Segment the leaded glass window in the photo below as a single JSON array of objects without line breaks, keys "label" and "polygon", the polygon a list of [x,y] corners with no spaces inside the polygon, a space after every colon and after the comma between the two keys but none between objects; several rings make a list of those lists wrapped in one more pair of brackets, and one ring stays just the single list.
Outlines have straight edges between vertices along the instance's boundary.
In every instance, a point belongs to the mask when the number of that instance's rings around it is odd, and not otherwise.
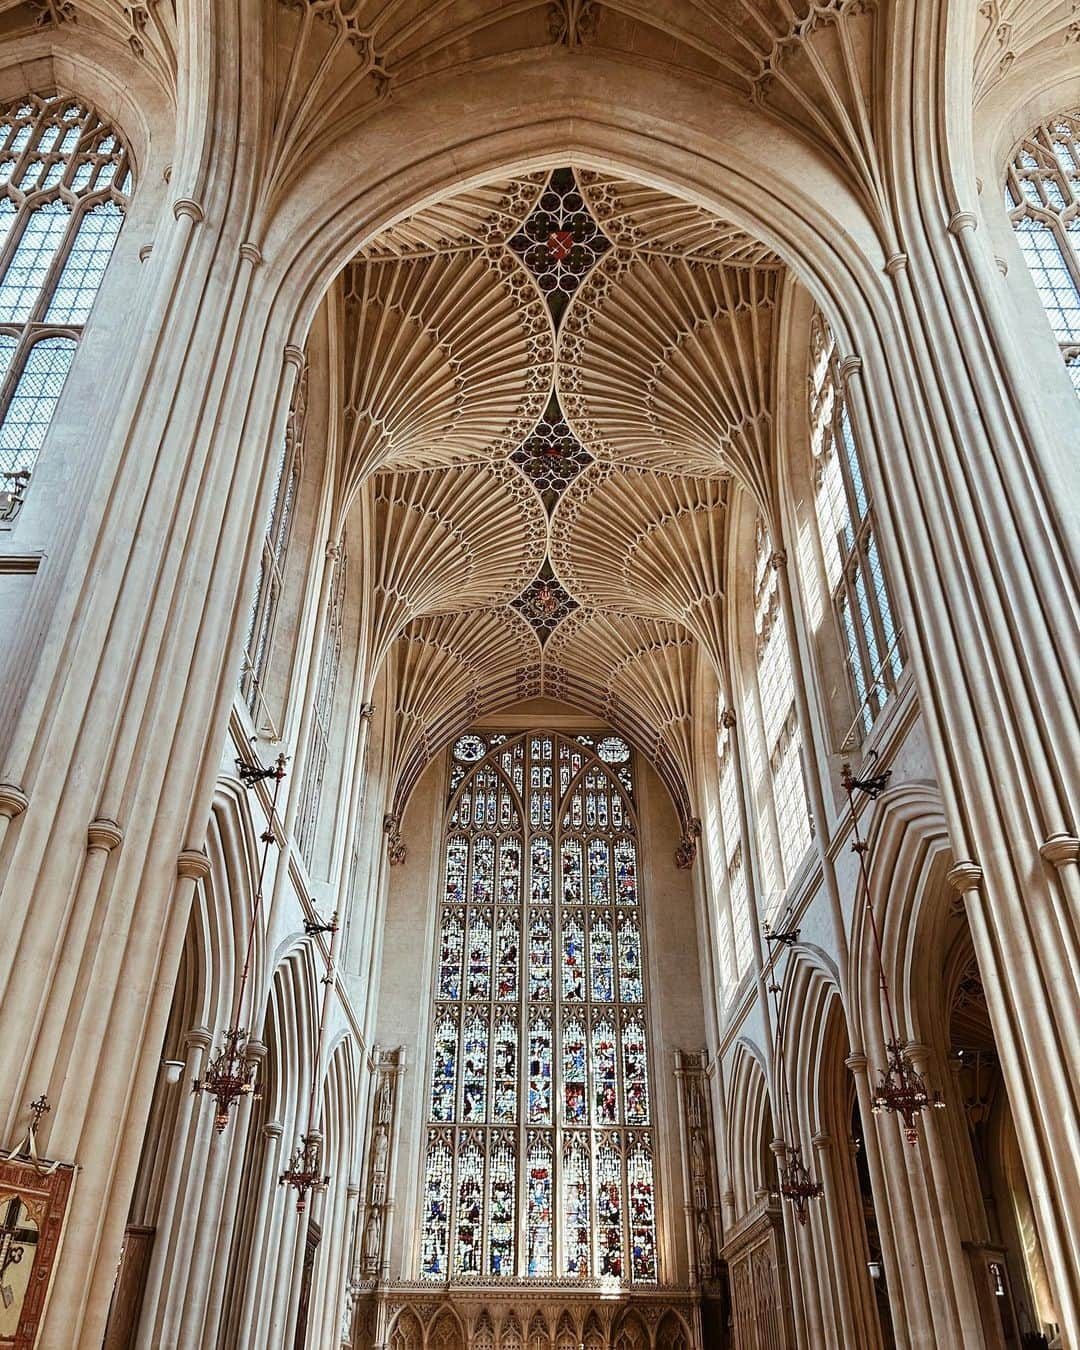
[{"label": "leaded glass window", "polygon": [[873,507],[865,486],[859,451],[847,403],[833,336],[820,313],[811,324],[810,422],[816,513],[825,573],[839,624],[856,708],[856,718],[849,735],[858,740],[870,730],[877,716],[894,692],[906,658],[901,634],[896,624],[879,551]]},{"label": "leaded glass window", "polygon": [[[779,581],[771,563],[772,548],[767,526],[759,515],[756,527],[754,586],[754,616],[757,674],[762,732],[768,766],[768,778],[774,806],[780,858],[768,858],[779,885],[778,902],[810,845],[811,833],[801,758],[802,740],[796,709],[790,647],[780,602]],[[762,918],[771,921],[773,915],[768,904]]]},{"label": "leaded glass window", "polygon": [[346,553],[343,546],[334,568],[327,604],[327,610],[313,703],[307,758],[304,773],[296,830],[298,846],[306,865],[311,866],[329,750],[330,733],[338,674],[341,662],[347,563]]},{"label": "leaded glass window", "polygon": [[10,517],[18,506],[43,443],[120,230],[132,187],[129,154],[118,132],[93,111],[71,97],[30,95],[0,107],[0,317],[0,476],[4,492],[0,512]]},{"label": "leaded glass window", "polygon": [[749,907],[749,895],[744,867],[740,815],[738,801],[739,785],[736,778],[733,733],[732,728],[722,724],[718,740],[720,814],[726,875],[734,941],[735,974],[740,977],[748,967],[751,953],[751,919]]},{"label": "leaded glass window", "polygon": [[1008,168],[1005,185],[1005,203],[1025,259],[1071,375],[1074,387],[1080,395],[1080,108],[1036,126],[1022,142]]},{"label": "leaded glass window", "polygon": [[541,731],[515,737],[466,735],[453,747],[436,949],[427,1102],[428,1125],[420,1248],[421,1277],[434,1280],[522,1278],[652,1283],[658,1280],[652,1089],[633,763],[630,747],[617,736],[561,736]]},{"label": "leaded glass window", "polygon": [[260,562],[248,625],[240,683],[241,695],[260,734],[277,740],[277,731],[266,700],[265,681],[271,655],[277,612],[284,585],[285,568],[302,466],[307,406],[307,372],[306,367],[297,382],[277,460],[271,503],[263,539]]}]

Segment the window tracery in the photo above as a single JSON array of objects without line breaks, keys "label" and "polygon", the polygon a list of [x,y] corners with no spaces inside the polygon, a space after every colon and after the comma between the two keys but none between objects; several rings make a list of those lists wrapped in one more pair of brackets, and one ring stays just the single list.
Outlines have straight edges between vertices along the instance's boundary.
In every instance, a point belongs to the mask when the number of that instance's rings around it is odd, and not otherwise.
[{"label": "window tracery", "polygon": [[302,468],[307,409],[308,372],[306,366],[297,381],[276,468],[274,484],[250,614],[240,681],[241,695],[260,733],[277,739],[277,731],[266,701],[265,680],[269,664],[278,607],[284,586],[285,568]]},{"label": "window tracery", "polygon": [[1004,191],[1006,207],[1023,254],[1078,394],[1080,390],[1080,108],[1040,124],[1023,140],[1007,170]]},{"label": "window tracery", "polygon": [[327,611],[314,697],[308,748],[296,828],[298,848],[307,866],[311,866],[328,755],[332,715],[342,650],[347,563],[346,549],[342,545],[334,567],[333,577],[327,602]]},{"label": "window tracery", "polygon": [[121,227],[133,185],[128,151],[117,131],[92,110],[73,98],[58,94],[50,96],[29,95],[0,108],[0,227],[4,235],[0,258],[0,471],[7,488],[0,511],[9,518],[15,514],[42,446]]},{"label": "window tracery", "polygon": [[718,738],[720,820],[723,839],[723,848],[734,939],[733,959],[736,977],[740,977],[748,967],[751,951],[751,920],[749,908],[749,896],[744,866],[738,794],[740,789],[735,770],[733,728],[722,720]]},{"label": "window tracery", "polygon": [[434,986],[420,1277],[431,1280],[524,1278],[655,1283],[658,1273],[647,1009],[632,757],[619,736],[570,738],[536,731],[516,738],[467,734],[453,747]]},{"label": "window tracery", "polygon": [[781,893],[791,881],[812,839],[801,760],[802,736],[796,710],[790,647],[784,616],[780,606],[779,582],[772,561],[772,547],[766,523],[759,515],[756,527],[754,583],[754,620],[757,673],[761,721],[770,788],[775,811],[779,858],[771,848],[765,851]]},{"label": "window tracery", "polygon": [[826,579],[840,626],[857,713],[849,736],[858,739],[869,732],[875,720],[894,692],[906,658],[902,636],[895,622],[877,541],[874,513],[864,482],[860,454],[849,412],[833,336],[822,315],[815,314],[811,326],[810,422],[817,525]]}]

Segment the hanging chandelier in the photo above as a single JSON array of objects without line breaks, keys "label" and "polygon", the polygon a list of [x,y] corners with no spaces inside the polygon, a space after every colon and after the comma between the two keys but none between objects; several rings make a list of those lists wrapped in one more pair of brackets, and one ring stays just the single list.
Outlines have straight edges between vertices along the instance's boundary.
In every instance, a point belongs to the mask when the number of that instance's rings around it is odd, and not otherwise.
[{"label": "hanging chandelier", "polygon": [[215,1131],[220,1134],[228,1125],[231,1109],[241,1097],[247,1095],[256,1096],[257,1065],[253,1061],[249,1062],[246,1051],[248,1033],[242,1027],[232,1027],[223,1032],[223,1046],[211,1057],[201,1078],[193,1078],[192,1091],[197,1094],[205,1092],[214,1097],[216,1108],[214,1123]]},{"label": "hanging chandelier", "polygon": [[322,979],[323,992],[315,1050],[307,1115],[308,1130],[301,1134],[288,1168],[279,1175],[279,1184],[292,1188],[296,1193],[296,1213],[301,1214],[307,1209],[308,1195],[329,1185],[330,1176],[323,1173],[322,1133],[318,1128],[317,1104],[321,1064],[325,1042],[331,994],[336,981],[335,954],[339,928],[338,916],[335,912],[328,923],[304,922],[308,936],[329,932],[330,940],[326,961],[326,972]]},{"label": "hanging chandelier", "polygon": [[288,1167],[279,1177],[279,1185],[286,1185],[296,1190],[296,1212],[301,1215],[306,1208],[309,1193],[316,1189],[320,1189],[329,1183],[329,1176],[322,1173],[322,1140],[316,1133],[302,1135]]},{"label": "hanging chandelier", "polygon": [[[868,867],[866,859],[869,845],[861,836],[854,796],[856,790],[873,801],[886,790],[892,770],[886,770],[858,779],[853,776],[849,762],[842,766],[841,781],[847,796],[854,836],[852,850],[859,859],[859,884],[874,943],[874,949],[887,1024],[886,1067],[879,1070],[879,1081],[871,1103],[872,1114],[893,1113],[902,1121],[906,1140],[914,1145],[918,1140],[918,1119],[927,1108],[944,1109],[946,1104],[940,1092],[929,1088],[923,1075],[915,1068],[900,1039],[883,958],[880,934],[870,892]],[[876,750],[868,758],[868,765],[872,766],[877,757]]]},{"label": "hanging chandelier", "polygon": [[193,1079],[192,1090],[194,1094],[206,1094],[214,1098],[216,1107],[214,1123],[215,1132],[221,1134],[228,1125],[232,1108],[245,1095],[257,1100],[257,1065],[248,1055],[248,1031],[240,1023],[243,1001],[249,974],[255,932],[263,898],[263,889],[270,847],[275,838],[272,826],[282,780],[285,776],[286,758],[282,753],[272,765],[264,766],[237,759],[238,777],[249,792],[264,780],[272,780],[274,784],[267,826],[260,837],[262,847],[258,876],[252,906],[247,948],[238,986],[231,1025],[224,1031],[222,1047],[211,1056],[202,1075]]},{"label": "hanging chandelier", "polygon": [[872,1100],[872,1110],[875,1115],[890,1112],[896,1114],[903,1120],[905,1137],[910,1144],[918,1141],[918,1117],[926,1108],[944,1109],[946,1104],[939,1091],[930,1092],[922,1074],[917,1071],[905,1055],[899,1041],[893,1040],[886,1044],[887,1068],[879,1071],[880,1081]]},{"label": "hanging chandelier", "polygon": [[814,1180],[802,1159],[800,1146],[796,1143],[786,1147],[786,1157],[780,1168],[780,1194],[792,1203],[796,1220],[802,1225],[807,1225],[809,1214],[809,1201],[822,1197],[824,1190],[823,1184],[819,1181]]},{"label": "hanging chandelier", "polygon": [[[781,1196],[791,1202],[795,1218],[800,1225],[806,1226],[809,1216],[809,1201],[821,1198],[825,1192],[823,1184],[813,1178],[803,1160],[795,1129],[783,1061],[783,1034],[780,999],[781,987],[774,977],[769,987],[774,1005],[776,1033],[776,1071],[782,1123],[791,1142],[783,1141],[783,1160],[778,1162]],[[766,925],[764,930],[767,941],[792,946],[799,936],[797,930],[777,931]]]}]

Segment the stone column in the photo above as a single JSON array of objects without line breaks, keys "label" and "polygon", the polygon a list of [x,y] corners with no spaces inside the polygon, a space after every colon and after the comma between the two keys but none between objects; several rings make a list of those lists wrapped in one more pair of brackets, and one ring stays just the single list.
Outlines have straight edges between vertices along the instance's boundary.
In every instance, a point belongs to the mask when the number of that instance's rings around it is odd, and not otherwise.
[{"label": "stone column", "polygon": [[256,1331],[259,1312],[269,1298],[273,1286],[268,1264],[267,1232],[271,1229],[278,1192],[277,1178],[281,1169],[282,1155],[281,1143],[284,1131],[283,1123],[276,1120],[265,1123],[262,1132],[265,1139],[258,1182],[251,1189],[255,1217],[243,1280],[244,1302],[235,1340],[237,1347],[259,1344]]},{"label": "stone column", "polygon": [[894,1333],[899,1350],[926,1343],[918,1338],[930,1334],[929,1312],[922,1297],[922,1288],[909,1281],[907,1258],[909,1245],[903,1243],[908,1229],[895,1221],[889,1201],[890,1191],[882,1149],[872,1108],[872,1091],[869,1078],[867,1056],[856,1050],[844,1061],[854,1078],[868,1166],[875,1203],[875,1211],[889,1291]]},{"label": "stone column", "polygon": [[[54,1108],[42,1148],[81,1166],[40,1341],[43,1350],[101,1343],[194,884],[188,863],[201,849],[230,708],[260,533],[270,495],[272,431],[283,423],[293,377],[285,329],[251,237],[257,146],[258,95],[237,90],[235,76],[256,6],[190,6],[182,25],[184,79],[198,71],[206,86],[180,92],[186,114],[174,164],[171,204],[134,292],[126,297],[134,332],[125,349],[126,385],[106,416],[91,418],[84,451],[94,479],[85,507],[58,524],[56,544],[37,577],[32,611],[11,636],[0,703],[0,828],[6,829],[1,884],[0,999],[0,1136],[9,1136],[28,1093],[48,1092]],[[262,88],[257,41],[245,50],[253,91]]]},{"label": "stone column", "polygon": [[1074,610],[1080,559],[1080,533],[1060,444],[1023,379],[991,252],[978,232],[978,214],[959,198],[975,186],[961,164],[954,182],[958,109],[945,100],[946,4],[927,0],[891,30],[897,51],[881,94],[900,133],[881,147],[884,169],[895,188],[893,227],[905,250],[886,259],[874,323],[858,323],[844,367],[879,527],[879,540],[911,658],[956,858],[980,871],[978,906],[985,916],[972,927],[1065,1340],[1080,1340],[1080,1057],[1080,947],[1071,864],[1053,861],[1077,849],[1076,765],[1080,760],[1077,677],[1080,645]]}]

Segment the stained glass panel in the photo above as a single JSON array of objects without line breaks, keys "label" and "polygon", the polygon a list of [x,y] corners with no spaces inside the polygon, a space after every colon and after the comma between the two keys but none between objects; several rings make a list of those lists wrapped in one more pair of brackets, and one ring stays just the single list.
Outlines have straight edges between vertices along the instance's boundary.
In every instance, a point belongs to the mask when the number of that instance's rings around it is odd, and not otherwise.
[{"label": "stained glass panel", "polygon": [[533,911],[530,921],[529,970],[529,1000],[544,1002],[550,1001],[552,994],[552,942],[550,913],[543,910]]},{"label": "stained glass panel", "polygon": [[637,868],[636,845],[632,839],[623,837],[616,839],[614,847],[616,875],[616,898],[620,904],[632,905],[637,903]]},{"label": "stained glass panel", "polygon": [[498,1135],[493,1145],[490,1168],[490,1191],[488,1215],[488,1250],[487,1273],[493,1277],[515,1275],[514,1254],[516,1152],[513,1136]]},{"label": "stained glass panel", "polygon": [[497,982],[496,997],[501,1001],[516,1001],[518,997],[519,959],[519,917],[517,912],[502,912],[498,932]]},{"label": "stained glass panel", "polygon": [[600,1135],[596,1149],[596,1208],[597,1272],[600,1277],[621,1278],[623,1272],[622,1167],[618,1133]]},{"label": "stained glass panel", "polygon": [[550,1136],[530,1133],[528,1149],[527,1172],[526,1273],[528,1277],[550,1277],[553,1269],[553,1233],[552,1216],[553,1160]]},{"label": "stained glass panel", "polygon": [[584,933],[582,917],[578,912],[564,913],[562,942],[563,952],[563,967],[562,990],[564,1000],[578,1002],[584,1000],[585,994],[584,969],[585,956],[584,949]]},{"label": "stained glass panel", "polygon": [[615,996],[614,981],[613,939],[610,912],[592,915],[590,927],[590,977],[591,997],[594,1002],[612,1002]]},{"label": "stained glass panel", "polygon": [[564,903],[574,904],[581,903],[583,895],[582,854],[581,842],[577,839],[572,838],[564,841],[562,852],[562,898]]},{"label": "stained glass panel", "polygon": [[573,1125],[583,1125],[587,1123],[587,1072],[586,1068],[587,1050],[586,1034],[582,1022],[575,1017],[570,1017],[563,1026],[563,1054],[564,1122]]},{"label": "stained glass panel", "polygon": [[623,1079],[625,1095],[625,1118],[627,1123],[636,1125],[645,1124],[649,1122],[648,1071],[645,1030],[641,1018],[635,1014],[625,1020],[622,1033],[623,1059]]},{"label": "stained glass panel", "polygon": [[494,1036],[493,1079],[493,1119],[500,1123],[514,1123],[517,1118],[517,1074],[518,1030],[515,1018],[504,1013],[496,1024]]},{"label": "stained glass panel", "polygon": [[464,946],[464,910],[456,908],[445,908],[443,915],[443,923],[438,998],[445,1000],[459,1000],[461,995],[461,977]]},{"label": "stained glass panel", "polygon": [[551,881],[552,847],[550,838],[542,835],[534,838],[531,847],[531,888],[530,897],[533,904],[548,904],[551,899]]},{"label": "stained glass panel", "polygon": [[594,837],[588,841],[589,901],[593,904],[608,904],[611,898],[610,887],[610,875],[609,845],[607,839]]},{"label": "stained glass panel", "polygon": [[467,998],[471,1000],[488,1000],[491,996],[491,950],[492,946],[491,911],[486,908],[476,908],[471,911],[469,931],[468,975]]},{"label": "stained glass panel", "polygon": [[458,1274],[475,1275],[480,1273],[480,1253],[484,1187],[484,1152],[481,1135],[471,1132],[463,1136],[458,1148],[457,1165],[458,1185],[456,1218],[455,1267]]},{"label": "stained glass panel", "polygon": [[637,917],[630,913],[622,913],[618,920],[619,973],[619,999],[627,1003],[639,1003],[643,1001],[643,989],[641,969],[641,948]]},{"label": "stained glass panel", "polygon": [[619,1112],[617,1085],[617,1052],[614,1025],[609,1016],[600,1016],[593,1026],[591,1064],[593,1095],[593,1124],[599,1126],[616,1124],[618,1120]]},{"label": "stained glass panel", "polygon": [[568,1136],[564,1146],[562,1191],[563,1197],[563,1225],[567,1276],[586,1277],[590,1274],[591,1258],[591,1226],[589,1157],[586,1138],[580,1135]]},{"label": "stained glass panel", "polygon": [[455,1094],[458,1033],[456,1015],[450,1010],[444,1010],[439,1016],[435,1028],[432,1067],[432,1096],[431,1117],[432,1121],[453,1121],[455,1117]]},{"label": "stained glass panel", "polygon": [[488,1027],[486,1014],[479,1009],[467,1013],[464,1024],[462,1039],[462,1105],[461,1120],[467,1123],[484,1121],[486,1113],[487,1061],[487,1047]]},{"label": "stained glass panel", "polygon": [[653,1165],[651,1153],[643,1143],[637,1142],[629,1149],[627,1165],[632,1271],[634,1280],[654,1281],[657,1277],[657,1270]]},{"label": "stained glass panel", "polygon": [[448,1274],[448,1230],[453,1168],[450,1136],[432,1130],[428,1136],[428,1147],[425,1170],[424,1197],[424,1214],[422,1230],[421,1269],[424,1277],[445,1279]]},{"label": "stained glass panel", "polygon": [[531,1124],[547,1124],[551,1122],[552,1036],[550,1019],[545,1013],[534,1013],[530,1021],[529,1050],[528,1118]]}]

